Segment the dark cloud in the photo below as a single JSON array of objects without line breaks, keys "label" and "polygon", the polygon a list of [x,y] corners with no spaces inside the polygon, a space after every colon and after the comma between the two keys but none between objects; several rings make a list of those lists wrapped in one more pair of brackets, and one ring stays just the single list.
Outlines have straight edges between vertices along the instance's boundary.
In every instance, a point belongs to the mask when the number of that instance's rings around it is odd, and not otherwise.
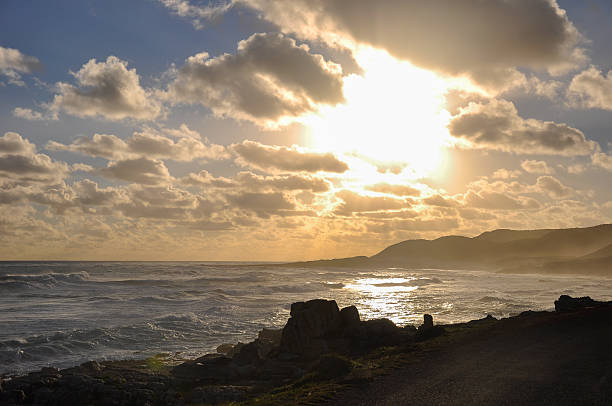
[{"label": "dark cloud", "polygon": [[468,191],[465,196],[465,203],[468,207],[495,210],[528,210],[539,209],[542,205],[536,200],[529,197],[516,197],[509,194],[491,191],[482,191],[478,192],[472,191]]},{"label": "dark cloud", "polygon": [[4,177],[5,179],[23,183],[56,183],[61,181],[70,171],[68,165],[63,162],[54,161],[48,156],[44,154],[37,154],[34,144],[23,138],[19,134],[11,132],[6,132],[0,139],[0,178]]},{"label": "dark cloud", "polygon": [[243,165],[265,170],[275,170],[291,172],[317,172],[321,171],[338,173],[342,173],[348,170],[348,165],[337,159],[332,153],[323,153],[303,152],[294,147],[292,148],[277,146],[270,146],[247,140],[239,144],[235,144],[230,147],[238,156],[237,162]]},{"label": "dark cloud", "polygon": [[478,149],[487,149],[526,154],[539,154],[573,156],[578,155],[588,155],[597,150],[598,146],[595,142],[587,140],[581,131],[565,124],[529,119],[524,119],[519,116],[514,104],[508,101],[495,99],[486,104],[472,103],[458,115],[451,120],[449,127],[451,135],[469,141],[472,147]]},{"label": "dark cloud", "polygon": [[239,0],[238,3],[246,4],[260,11],[265,18],[277,24],[286,32],[294,32],[301,38],[320,39],[329,43],[352,46],[347,41],[369,45],[386,50],[395,57],[408,60],[418,66],[453,75],[468,75],[477,81],[487,84],[502,82],[517,67],[548,69],[554,73],[575,66],[585,58],[577,45],[581,40],[581,36],[554,0],[440,0],[418,1],[390,0],[381,1],[361,0],[299,0],[283,2],[272,0]]},{"label": "dark cloud", "polygon": [[226,199],[233,205],[238,208],[254,212],[258,216],[262,218],[267,218],[274,214],[280,214],[284,211],[291,211],[295,209],[295,204],[289,200],[285,194],[279,192],[265,193],[257,193],[245,192],[243,193],[226,195]]},{"label": "dark cloud", "polygon": [[373,196],[365,196],[349,190],[342,190],[335,195],[343,201],[336,208],[333,213],[344,216],[350,216],[354,213],[365,212],[372,212],[394,210],[399,210],[407,208],[411,205],[404,200],[394,198]]},{"label": "dark cloud", "polygon": [[234,55],[226,54],[212,58],[206,53],[201,53],[188,58],[184,66],[179,69],[175,80],[169,87],[168,97],[171,101],[178,102],[199,103],[209,108],[217,115],[249,120],[265,126],[274,126],[289,119],[317,110],[317,106],[323,104],[335,105],[344,101],[342,90],[342,73],[339,66],[327,61],[320,55],[310,53],[307,45],[299,45],[292,39],[281,34],[255,34],[246,40],[239,42],[237,51]]},{"label": "dark cloud", "polygon": [[108,166],[97,170],[97,173],[108,178],[129,182],[152,185],[169,182],[170,178],[168,170],[162,161],[158,160],[141,157],[136,159],[128,159],[109,162]]}]

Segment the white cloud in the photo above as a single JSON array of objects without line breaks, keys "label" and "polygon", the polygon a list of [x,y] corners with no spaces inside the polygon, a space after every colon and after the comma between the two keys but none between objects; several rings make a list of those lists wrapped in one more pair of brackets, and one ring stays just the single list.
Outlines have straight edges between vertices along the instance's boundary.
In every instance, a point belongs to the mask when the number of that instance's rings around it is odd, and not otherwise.
[{"label": "white cloud", "polygon": [[530,160],[526,160],[521,163],[521,167],[528,173],[537,174],[552,174],[555,172],[553,168],[549,167],[545,161]]},{"label": "white cloud", "polygon": [[564,185],[557,179],[551,176],[542,176],[537,179],[536,186],[540,188],[543,192],[547,194],[552,198],[567,198],[573,194],[573,190],[570,188]]},{"label": "white cloud", "polygon": [[341,201],[334,211],[334,213],[343,216],[350,216],[354,213],[365,212],[372,212],[404,209],[410,206],[410,204],[404,200],[390,197],[367,196],[361,195],[355,192],[347,190],[343,190],[335,194]]},{"label": "white cloud", "polygon": [[226,12],[232,5],[232,3],[221,1],[218,5],[201,6],[193,5],[187,0],[159,0],[164,6],[171,10],[177,15],[181,17],[191,18],[194,28],[199,29],[204,28],[204,23],[214,19]]},{"label": "white cloud", "polygon": [[609,71],[605,77],[596,67],[592,66],[590,68],[575,76],[572,80],[568,89],[568,97],[572,106],[576,107],[595,108],[612,111],[612,70]]},{"label": "white cloud", "polygon": [[326,60],[320,55],[311,53],[307,45],[299,45],[292,39],[281,34],[254,34],[250,38],[239,42],[237,51],[234,55],[226,54],[212,58],[206,53],[200,53],[188,58],[184,66],[179,69],[175,80],[170,85],[166,97],[172,102],[199,103],[209,108],[217,115],[252,121],[263,126],[274,127],[288,122],[297,117],[309,112],[316,111],[319,105],[324,104],[334,105],[344,101],[342,90],[342,73],[339,66]]},{"label": "white cloud", "polygon": [[18,50],[17,49],[7,48],[0,46],[0,74],[8,78],[9,83],[19,86],[24,86],[25,84],[21,77],[21,73],[30,74],[42,68],[40,61],[35,57],[25,55]]},{"label": "white cloud", "polygon": [[[52,141],[45,146],[50,150],[65,150],[79,153],[85,155],[110,159],[117,159],[136,158],[144,155],[149,158],[166,159],[188,162],[197,159],[207,159],[216,160],[230,158],[224,146],[213,144],[206,144],[189,133],[175,141],[162,135],[154,129],[146,129],[142,132],[136,132],[129,138],[124,140],[114,135],[102,134],[95,134],[92,138],[80,137],[68,145]],[[176,135],[185,133],[180,129],[164,129],[164,132]]]},{"label": "white cloud", "polygon": [[609,171],[612,171],[612,155],[601,152],[594,153],[591,158],[593,165],[600,167]]},{"label": "white cloud", "polygon": [[57,118],[52,114],[44,114],[40,112],[27,108],[22,108],[18,107],[13,110],[13,116],[20,118],[30,121],[37,121],[52,120]]},{"label": "white cloud", "polygon": [[493,179],[500,179],[505,180],[510,179],[514,179],[520,176],[522,171],[518,170],[509,170],[504,168],[500,168],[493,173],[492,176]]},{"label": "white cloud", "polygon": [[156,118],[161,112],[161,105],[153,96],[151,91],[146,90],[140,86],[140,78],[135,69],[128,69],[127,63],[114,56],[109,56],[105,62],[97,62],[95,58],[84,64],[80,70],[72,75],[77,79],[77,86],[61,82],[57,84],[58,92],[48,107],[51,112],[63,111],[68,114],[80,117],[99,117],[116,121],[130,118],[137,120],[150,120]]}]

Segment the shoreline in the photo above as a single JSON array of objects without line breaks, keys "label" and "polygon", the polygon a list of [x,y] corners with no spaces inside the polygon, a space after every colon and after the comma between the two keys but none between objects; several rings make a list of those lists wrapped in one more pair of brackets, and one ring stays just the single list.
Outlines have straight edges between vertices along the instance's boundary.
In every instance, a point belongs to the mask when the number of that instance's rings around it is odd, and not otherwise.
[{"label": "shoreline", "polygon": [[[475,345],[490,346],[490,351],[502,351],[497,363],[502,363],[504,344],[508,352],[530,328],[526,347],[537,345],[544,347],[529,356],[544,359],[547,353],[556,351],[555,346],[545,347],[547,339],[557,346],[563,344],[565,336],[598,343],[612,338],[612,303],[563,296],[555,303],[556,311],[526,311],[519,315],[497,320],[492,316],[463,323],[437,325],[427,315],[423,324],[417,328],[413,326],[397,327],[388,319],[360,320],[358,311],[353,305],[339,310],[334,301],[320,300],[293,303],[290,319],[282,330],[263,330],[255,341],[244,344],[219,346],[217,354],[210,354],[176,365],[163,356],[155,356],[144,360],[90,361],[79,366],[60,370],[48,367],[22,376],[0,378],[0,405],[27,404],[40,405],[81,404],[103,405],[118,404],[134,405],[245,404],[375,404],[376,400],[394,395],[390,388],[411,386],[402,376],[413,374],[416,369],[433,381],[444,375],[439,369],[460,368],[444,357],[456,353],[468,358]],[[579,352],[566,355],[567,360],[574,357],[583,372],[600,365]],[[612,370],[604,371],[601,396],[612,396]],[[591,350],[602,352],[602,359],[607,359],[606,349],[594,345]],[[534,390],[556,384],[551,377]],[[594,396],[578,391],[575,396]],[[398,379],[397,370],[405,372]],[[447,399],[443,404],[457,404]],[[569,371],[556,371],[562,376]]]}]

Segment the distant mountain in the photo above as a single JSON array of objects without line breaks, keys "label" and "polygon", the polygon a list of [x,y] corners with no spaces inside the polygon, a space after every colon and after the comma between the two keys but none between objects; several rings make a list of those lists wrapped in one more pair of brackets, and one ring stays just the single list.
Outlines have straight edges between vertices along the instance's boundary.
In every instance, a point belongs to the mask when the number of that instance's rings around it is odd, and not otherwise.
[{"label": "distant mountain", "polygon": [[612,224],[604,224],[586,228],[527,230],[513,230],[501,229],[483,233],[475,237],[447,236],[432,240],[408,240],[393,245],[370,257],[358,257],[298,263],[302,266],[359,267],[385,266],[390,267],[466,269],[482,269],[509,272],[528,272],[565,273],[612,275]]}]

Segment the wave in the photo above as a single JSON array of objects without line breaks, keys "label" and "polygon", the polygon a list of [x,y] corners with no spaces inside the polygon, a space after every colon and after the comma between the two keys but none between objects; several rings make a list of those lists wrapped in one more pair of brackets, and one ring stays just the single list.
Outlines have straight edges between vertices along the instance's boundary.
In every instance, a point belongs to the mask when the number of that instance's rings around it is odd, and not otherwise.
[{"label": "wave", "polygon": [[0,290],[9,289],[7,290],[30,288],[46,288],[55,286],[59,284],[76,284],[91,280],[90,279],[90,274],[84,271],[73,273],[61,273],[29,274],[9,274],[0,276]]}]

